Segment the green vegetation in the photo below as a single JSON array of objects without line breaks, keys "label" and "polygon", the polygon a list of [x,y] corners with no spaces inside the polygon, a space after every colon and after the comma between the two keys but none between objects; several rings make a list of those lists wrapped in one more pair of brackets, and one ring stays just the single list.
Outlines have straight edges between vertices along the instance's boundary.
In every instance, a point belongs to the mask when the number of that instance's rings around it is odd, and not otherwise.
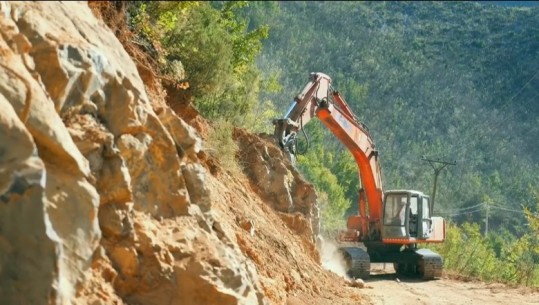
[{"label": "green vegetation", "polygon": [[[515,238],[510,235],[490,234],[486,237],[481,234],[479,224],[466,223],[461,226],[450,224],[447,229],[447,237],[444,243],[431,247],[443,256],[445,268],[456,271],[461,275],[488,281],[495,281],[526,285],[526,286],[539,285],[539,242],[537,227],[532,229],[526,234],[519,238]],[[537,225],[538,217],[528,213],[529,226]]]},{"label": "green vegetation", "polygon": [[[261,26],[252,30],[247,30],[247,20],[238,16],[237,12],[248,5],[247,1],[217,2],[183,1],[179,2],[141,1],[129,4],[130,25],[140,43],[153,50],[155,55],[155,64],[164,76],[178,83],[187,81],[194,97],[195,107],[206,117],[213,120],[213,128],[208,137],[207,150],[213,155],[219,158],[223,167],[231,172],[239,172],[240,168],[234,158],[238,148],[232,139],[233,125],[248,126],[255,131],[269,131],[271,118],[278,116],[273,103],[268,100],[259,104],[259,94],[261,90],[271,92],[280,89],[275,77],[263,80],[254,60],[261,50],[263,39],[268,37],[268,26]],[[265,118],[267,122],[259,121]]]},{"label": "green vegetation", "polygon": [[261,40],[267,37],[269,28],[262,26],[247,32],[247,21],[237,16],[236,12],[247,5],[247,1],[240,1],[217,3],[189,1],[180,2],[142,1],[136,2],[130,7],[131,25],[140,39],[153,46],[158,54],[157,62],[163,73],[175,80],[188,80],[195,99],[195,105],[205,116],[212,119],[221,118],[235,122],[257,107],[259,90],[261,85],[260,74],[255,64],[255,59],[262,47]]},{"label": "green vegetation", "polygon": [[[272,132],[270,119],[281,116],[304,85],[310,72],[324,72],[332,77],[334,86],[341,92],[358,116],[369,128],[379,150],[386,189],[418,189],[430,194],[434,172],[420,157],[458,162],[442,172],[439,178],[435,212],[449,220],[448,241],[436,247],[446,259],[446,267],[470,276],[530,285],[539,285],[537,266],[539,262],[537,203],[536,193],[539,189],[539,103],[539,8],[503,7],[472,2],[229,2],[191,2],[135,2],[130,4],[130,23],[141,43],[153,46],[161,72],[174,80],[190,82],[195,105],[206,117],[220,122],[221,127],[214,137],[223,144],[223,135],[233,124],[258,132]],[[321,194],[323,230],[342,228],[345,216],[357,212],[358,173],[349,152],[315,120],[305,128],[309,141],[300,138],[300,150],[308,148],[299,159],[299,167]],[[481,234],[485,231],[487,206],[489,233],[486,237]],[[224,145],[232,153],[235,147]]]}]

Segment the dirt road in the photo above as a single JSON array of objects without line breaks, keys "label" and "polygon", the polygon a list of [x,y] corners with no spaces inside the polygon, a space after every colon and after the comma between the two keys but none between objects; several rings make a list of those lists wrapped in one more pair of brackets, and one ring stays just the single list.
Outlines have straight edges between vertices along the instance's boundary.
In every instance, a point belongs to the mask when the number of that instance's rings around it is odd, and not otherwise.
[{"label": "dirt road", "polygon": [[534,291],[524,288],[510,288],[500,284],[490,284],[475,282],[465,282],[448,279],[444,279],[425,282],[411,279],[399,278],[395,275],[393,268],[387,264],[384,271],[383,264],[373,264],[370,279],[365,282],[369,288],[361,290],[362,294],[369,297],[371,304],[378,305],[386,304],[413,305],[422,304],[431,305],[459,305],[464,304],[468,305],[515,304],[539,304],[539,291]]}]

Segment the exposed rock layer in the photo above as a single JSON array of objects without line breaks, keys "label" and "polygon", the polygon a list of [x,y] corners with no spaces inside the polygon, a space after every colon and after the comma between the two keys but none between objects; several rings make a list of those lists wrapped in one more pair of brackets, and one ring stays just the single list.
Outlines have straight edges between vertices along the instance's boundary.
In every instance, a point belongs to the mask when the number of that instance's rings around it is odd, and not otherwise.
[{"label": "exposed rock layer", "polygon": [[236,129],[234,135],[242,152],[240,159],[247,177],[234,176],[224,170],[204,152],[202,136],[176,113],[189,113],[188,120],[196,123],[199,132],[206,123],[192,111],[173,101],[175,94],[169,94],[167,102],[174,105],[174,110],[168,106],[162,94],[147,91],[133,62],[118,40],[102,21],[95,18],[85,2],[0,2],[0,181],[0,304],[129,304],[150,305],[306,303],[332,304],[344,298],[358,300],[358,296],[347,292],[335,293],[341,280],[321,270],[312,238],[318,224],[314,190],[284,158],[279,149],[269,140]]},{"label": "exposed rock layer", "polygon": [[[149,99],[135,66],[112,32],[94,17],[85,3],[41,3],[3,2],[0,22],[2,61],[0,65],[0,154],[1,194],[0,215],[0,304],[59,304],[80,303],[107,304],[111,301],[141,304],[201,304],[209,300],[221,304],[263,304],[263,300],[254,269],[249,267],[238,247],[221,239],[212,228],[210,190],[205,185],[205,171],[196,158],[202,143],[194,131],[169,108]],[[101,281],[120,297],[95,292],[87,281]]]}]

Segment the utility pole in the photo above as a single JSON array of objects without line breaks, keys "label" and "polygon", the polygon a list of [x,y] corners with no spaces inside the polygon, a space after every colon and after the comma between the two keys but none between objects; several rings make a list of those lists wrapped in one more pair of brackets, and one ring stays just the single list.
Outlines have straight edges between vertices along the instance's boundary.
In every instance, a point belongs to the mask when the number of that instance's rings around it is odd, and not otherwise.
[{"label": "utility pole", "polygon": [[485,234],[484,232],[485,238],[488,234],[489,224],[489,210],[490,206],[488,202],[486,205],[486,218],[485,222],[486,220],[485,227]]},{"label": "utility pole", "polygon": [[[430,206],[431,215],[433,213],[433,209],[435,200],[437,184],[438,177],[442,170],[444,168],[448,165],[456,165],[456,161],[450,162],[440,160],[436,160],[426,159],[423,155],[422,160],[427,162],[430,164],[434,171],[434,182],[432,194],[432,198]],[[437,167],[436,164],[440,164]]]}]

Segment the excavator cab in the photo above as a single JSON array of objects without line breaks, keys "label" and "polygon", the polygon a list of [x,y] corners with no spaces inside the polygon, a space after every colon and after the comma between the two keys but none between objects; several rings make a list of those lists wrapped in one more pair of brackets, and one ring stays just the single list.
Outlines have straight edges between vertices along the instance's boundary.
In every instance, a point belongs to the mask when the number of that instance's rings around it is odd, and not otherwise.
[{"label": "excavator cab", "polygon": [[432,223],[431,214],[428,196],[418,191],[389,191],[385,193],[383,216],[382,240],[406,240],[427,239],[431,236],[432,228]]}]

